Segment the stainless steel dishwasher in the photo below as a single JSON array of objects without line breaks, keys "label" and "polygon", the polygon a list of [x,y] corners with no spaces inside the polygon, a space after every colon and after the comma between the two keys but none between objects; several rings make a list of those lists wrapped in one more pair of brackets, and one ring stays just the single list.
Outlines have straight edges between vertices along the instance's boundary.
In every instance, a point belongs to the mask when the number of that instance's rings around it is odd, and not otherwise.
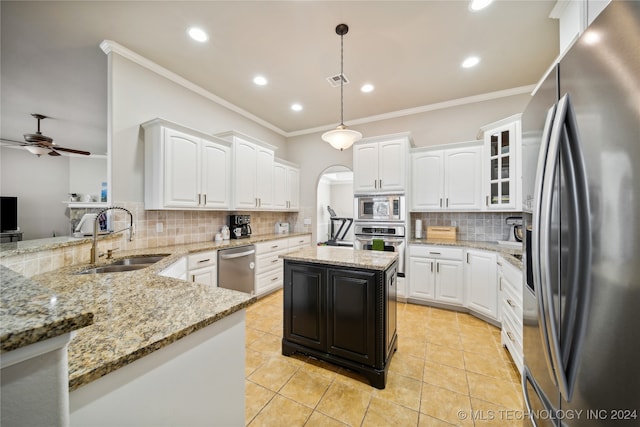
[{"label": "stainless steel dishwasher", "polygon": [[251,294],[254,294],[255,249],[254,245],[244,245],[242,246],[226,249],[218,250],[218,287],[231,289]]}]

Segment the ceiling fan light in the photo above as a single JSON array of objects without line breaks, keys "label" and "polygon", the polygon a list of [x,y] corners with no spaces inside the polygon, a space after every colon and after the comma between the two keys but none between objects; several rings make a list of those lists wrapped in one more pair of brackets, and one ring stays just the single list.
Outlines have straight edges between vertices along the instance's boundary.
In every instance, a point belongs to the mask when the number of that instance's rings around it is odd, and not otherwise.
[{"label": "ceiling fan light", "polygon": [[38,156],[38,157],[49,152],[49,149],[44,147],[36,146],[25,146],[26,149],[31,153]]},{"label": "ceiling fan light", "polygon": [[333,148],[343,151],[341,150],[347,149],[353,145],[353,143],[361,139],[363,134],[354,130],[348,129],[343,125],[339,125],[336,129],[326,132],[322,135],[322,139],[330,144]]}]

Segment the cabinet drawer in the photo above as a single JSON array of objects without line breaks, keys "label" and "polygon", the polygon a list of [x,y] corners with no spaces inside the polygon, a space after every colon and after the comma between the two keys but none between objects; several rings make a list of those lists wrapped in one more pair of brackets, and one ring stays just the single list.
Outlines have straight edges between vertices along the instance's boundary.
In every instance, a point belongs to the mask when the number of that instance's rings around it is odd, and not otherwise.
[{"label": "cabinet drawer", "polygon": [[523,344],[521,335],[519,335],[510,318],[508,317],[503,318],[501,337],[504,345],[506,345],[516,364],[521,369],[523,357]]},{"label": "cabinet drawer", "polygon": [[521,324],[523,315],[521,298],[515,294],[513,290],[506,280],[501,277],[500,282],[502,286],[502,302],[503,308],[506,307],[510,309],[513,312],[516,319],[519,319],[518,323]]},{"label": "cabinet drawer", "polygon": [[498,256],[497,264],[498,263],[499,270],[504,277],[513,285],[517,288],[516,291],[521,290],[522,288],[522,271],[513,265],[508,261],[505,260],[502,256]]},{"label": "cabinet drawer", "polygon": [[296,250],[302,247],[310,246],[311,242],[311,236],[309,235],[304,235],[302,236],[292,237],[288,239],[288,244],[289,250]]},{"label": "cabinet drawer", "polygon": [[277,268],[282,269],[283,261],[279,256],[287,252],[286,250],[282,250],[277,252],[260,255],[256,257],[256,274],[260,274]]},{"label": "cabinet drawer", "polygon": [[258,274],[256,277],[255,289],[258,296],[265,293],[283,286],[283,269],[281,268],[262,274]]},{"label": "cabinet drawer", "polygon": [[431,258],[440,259],[463,260],[463,249],[439,246],[414,245],[410,245],[410,256],[427,257]]},{"label": "cabinet drawer", "polygon": [[274,240],[263,242],[255,243],[256,255],[285,250],[289,249],[288,248],[288,239],[277,239],[279,240]]},{"label": "cabinet drawer", "polygon": [[188,256],[187,266],[188,270],[191,270],[213,265],[216,265],[217,261],[217,251],[206,251],[208,252],[203,252],[192,254]]}]

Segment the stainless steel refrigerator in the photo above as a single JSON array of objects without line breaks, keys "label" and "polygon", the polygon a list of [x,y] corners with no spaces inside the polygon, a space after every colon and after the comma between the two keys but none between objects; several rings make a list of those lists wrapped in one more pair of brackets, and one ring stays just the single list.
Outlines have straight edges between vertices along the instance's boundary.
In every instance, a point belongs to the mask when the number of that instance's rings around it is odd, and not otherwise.
[{"label": "stainless steel refrigerator", "polygon": [[523,211],[525,222],[525,268],[523,292],[524,397],[532,424],[540,426],[612,426],[640,425],[640,1],[613,1],[558,62],[539,86],[523,115]]}]

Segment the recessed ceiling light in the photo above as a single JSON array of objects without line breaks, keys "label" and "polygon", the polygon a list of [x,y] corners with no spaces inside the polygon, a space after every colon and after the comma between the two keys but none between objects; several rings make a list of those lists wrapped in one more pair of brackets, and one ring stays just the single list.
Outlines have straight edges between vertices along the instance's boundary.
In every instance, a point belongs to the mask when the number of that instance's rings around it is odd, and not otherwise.
[{"label": "recessed ceiling light", "polygon": [[471,57],[466,58],[461,65],[464,68],[470,68],[475,66],[480,62],[480,58],[479,58],[475,56],[471,56]]},{"label": "recessed ceiling light", "polygon": [[264,76],[259,75],[259,76],[254,77],[253,82],[257,85],[262,86],[267,85],[268,81]]},{"label": "recessed ceiling light", "polygon": [[478,11],[485,8],[491,4],[493,0],[472,0],[469,5],[469,9],[473,11]]},{"label": "recessed ceiling light", "polygon": [[365,93],[368,93],[373,91],[374,90],[374,86],[371,84],[365,84],[361,87],[361,91]]},{"label": "recessed ceiling light", "polygon": [[294,111],[300,111],[304,108],[303,107],[302,105],[298,103],[295,103],[291,105],[291,109]]},{"label": "recessed ceiling light", "polygon": [[191,27],[188,31],[189,36],[194,40],[200,42],[205,42],[208,40],[208,36],[206,32],[203,30],[199,28],[195,27]]}]

